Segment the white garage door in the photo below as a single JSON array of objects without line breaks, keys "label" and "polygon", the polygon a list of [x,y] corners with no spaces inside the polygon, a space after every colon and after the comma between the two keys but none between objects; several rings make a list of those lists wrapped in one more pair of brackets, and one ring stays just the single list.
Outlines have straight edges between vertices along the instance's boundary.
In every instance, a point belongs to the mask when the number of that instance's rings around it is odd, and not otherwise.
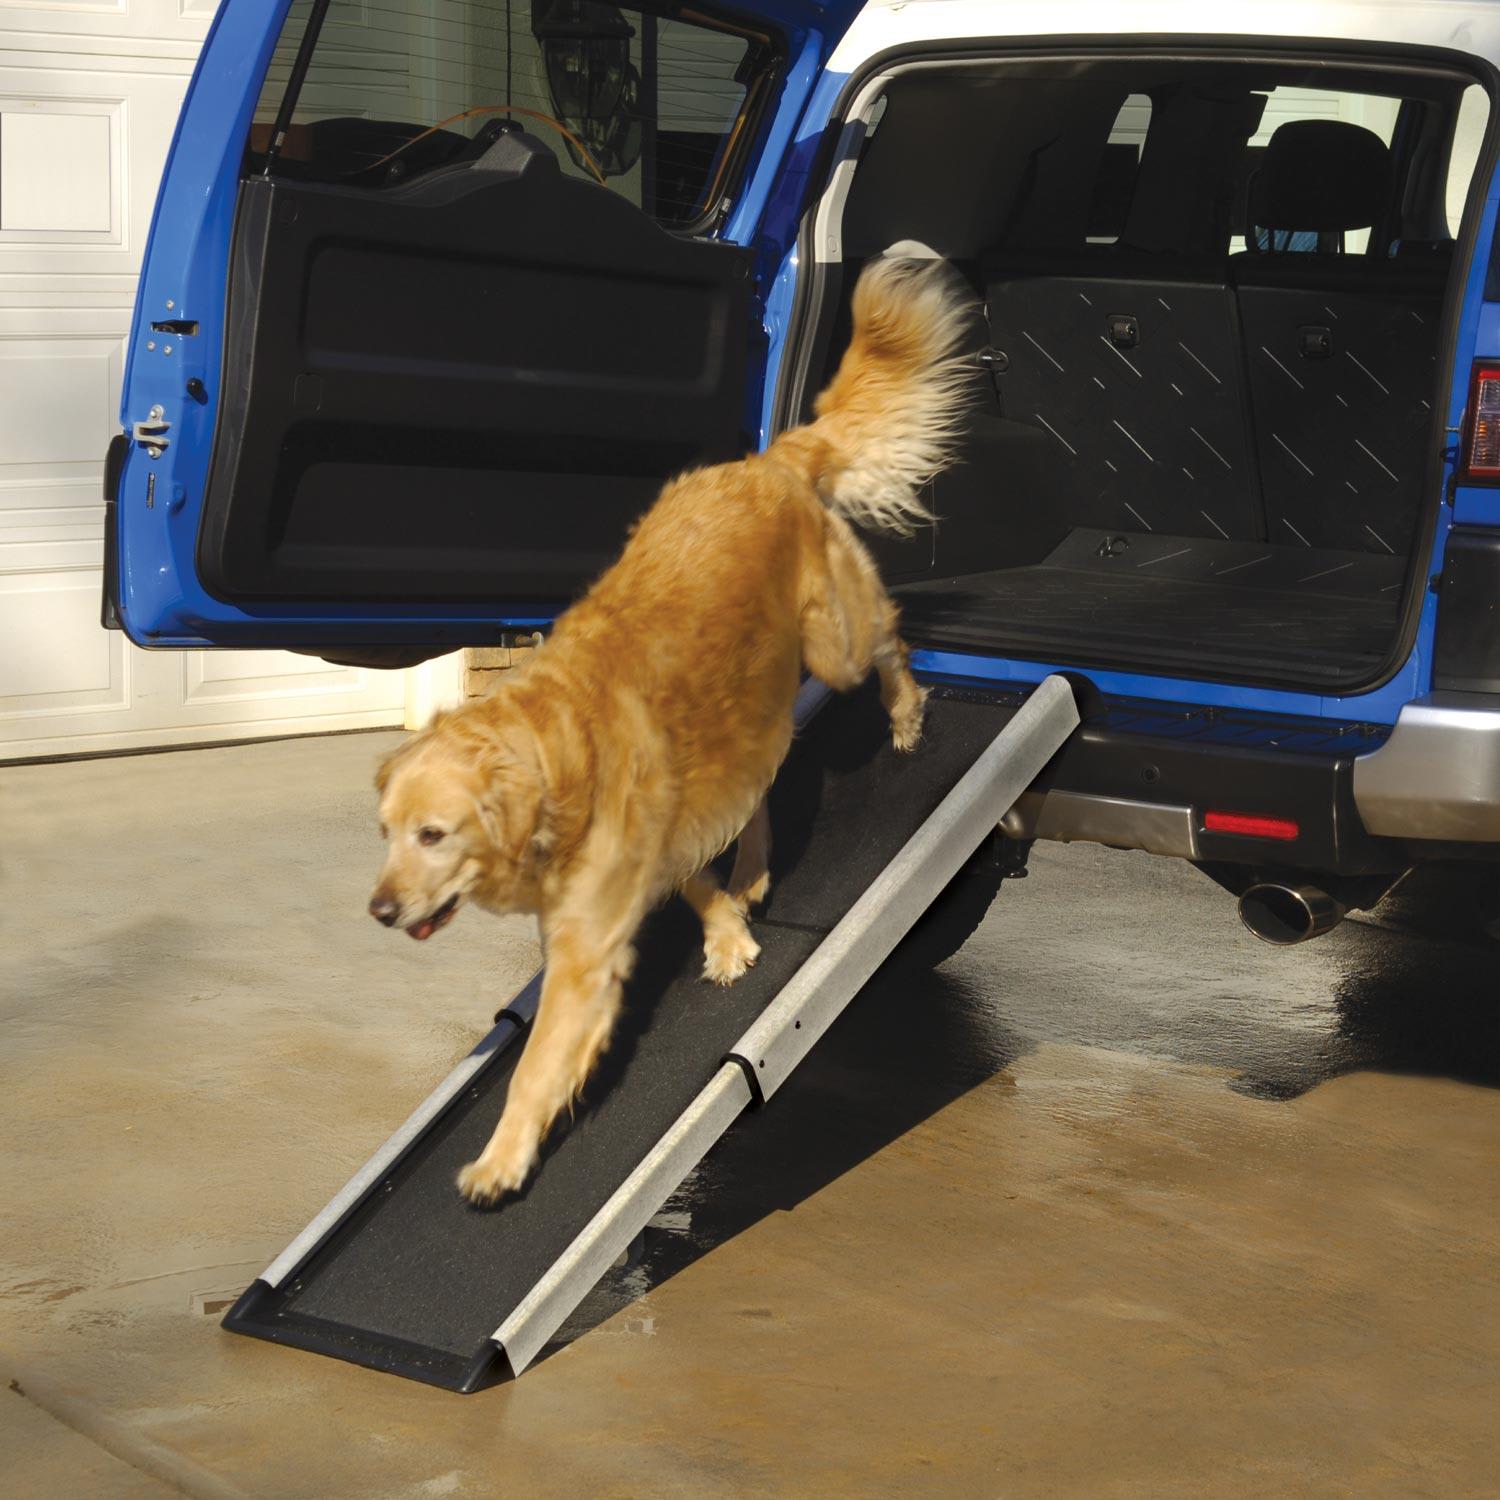
[{"label": "white garage door", "polygon": [[316,659],[276,652],[146,653],[98,625],[102,551],[102,459],[118,420],[123,349],[157,182],[191,68],[213,10],[211,0],[13,0],[5,5],[0,37],[0,758],[395,724],[402,720],[403,674],[334,668]]}]

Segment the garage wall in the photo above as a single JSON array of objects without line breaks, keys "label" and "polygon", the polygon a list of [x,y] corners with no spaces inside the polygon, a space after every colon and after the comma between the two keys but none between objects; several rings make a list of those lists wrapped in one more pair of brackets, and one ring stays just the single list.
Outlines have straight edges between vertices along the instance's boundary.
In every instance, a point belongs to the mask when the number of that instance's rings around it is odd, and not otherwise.
[{"label": "garage wall", "polygon": [[8,0],[0,29],[0,759],[400,723],[406,694],[403,674],[343,669],[280,652],[145,653],[97,624],[102,560],[102,458],[118,417],[123,350],[156,188],[183,93],[213,10],[210,0]]}]

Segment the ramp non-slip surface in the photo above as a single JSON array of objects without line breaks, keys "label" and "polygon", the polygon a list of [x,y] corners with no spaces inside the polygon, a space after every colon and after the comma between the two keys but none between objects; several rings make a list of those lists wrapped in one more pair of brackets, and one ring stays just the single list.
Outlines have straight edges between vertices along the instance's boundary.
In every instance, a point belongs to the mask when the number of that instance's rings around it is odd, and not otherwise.
[{"label": "ramp non-slip surface", "polygon": [[573,1119],[550,1137],[539,1171],[523,1194],[487,1211],[466,1204],[453,1185],[457,1170],[480,1151],[499,1117],[524,1033],[503,1025],[491,1039],[493,1051],[466,1086],[277,1286],[257,1281],[225,1318],[225,1327],[465,1390],[504,1368],[493,1333],[709,1082],[737,1040],[928,817],[1015,712],[1020,695],[969,695],[934,689],[923,743],[913,755],[896,754],[873,686],[851,697],[830,701],[801,734],[771,793],[773,893],[754,929],[763,951],[755,969],[727,990],[701,980],[701,930],[683,902],[674,900],[647,920],[621,1024]]}]

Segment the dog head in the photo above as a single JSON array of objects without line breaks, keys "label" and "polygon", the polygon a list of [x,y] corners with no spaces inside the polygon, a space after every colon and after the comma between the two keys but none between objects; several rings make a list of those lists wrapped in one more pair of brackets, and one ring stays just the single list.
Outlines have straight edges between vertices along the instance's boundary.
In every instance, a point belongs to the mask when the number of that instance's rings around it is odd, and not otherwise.
[{"label": "dog head", "polygon": [[389,848],[368,909],[376,919],[423,941],[449,922],[465,899],[472,897],[492,911],[534,911],[537,875],[547,847],[543,823],[544,785],[534,737],[520,722],[461,710],[442,718],[391,754],[377,771],[381,826]]}]

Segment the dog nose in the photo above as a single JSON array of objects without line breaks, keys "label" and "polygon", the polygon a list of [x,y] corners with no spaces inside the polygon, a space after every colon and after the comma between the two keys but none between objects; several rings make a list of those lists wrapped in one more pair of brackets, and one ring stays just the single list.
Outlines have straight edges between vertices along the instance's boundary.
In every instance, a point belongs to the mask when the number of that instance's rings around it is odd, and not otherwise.
[{"label": "dog nose", "polygon": [[370,914],[387,927],[394,926],[400,912],[400,904],[387,894],[377,892],[368,905]]}]

